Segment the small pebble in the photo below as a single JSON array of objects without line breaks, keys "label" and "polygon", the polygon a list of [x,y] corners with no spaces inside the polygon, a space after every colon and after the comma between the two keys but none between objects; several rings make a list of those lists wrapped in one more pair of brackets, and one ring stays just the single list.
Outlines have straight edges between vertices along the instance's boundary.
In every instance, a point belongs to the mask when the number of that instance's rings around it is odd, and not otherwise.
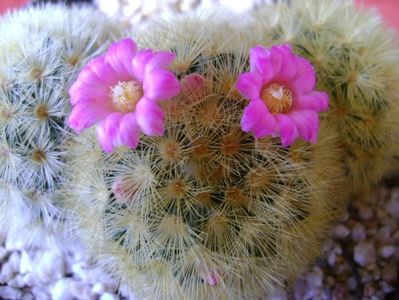
[{"label": "small pebble", "polygon": [[307,279],[308,284],[310,284],[313,286],[317,287],[321,287],[322,286],[323,274],[322,270],[320,268],[316,267],[315,267],[312,272],[308,274]]},{"label": "small pebble", "polygon": [[33,286],[32,290],[33,296],[34,294],[35,299],[48,300],[56,300],[52,298],[43,286]]},{"label": "small pebble", "polygon": [[95,283],[92,288],[92,292],[96,294],[103,294],[106,290],[103,284],[98,282],[99,283]]},{"label": "small pebble", "polygon": [[355,290],[357,287],[358,286],[357,283],[356,279],[353,277],[349,277],[346,281],[346,285],[348,286],[349,290]]},{"label": "small pebble", "polygon": [[380,285],[382,290],[385,293],[383,294],[387,294],[395,290],[395,288],[388,283],[383,281]]},{"label": "small pebble", "polygon": [[399,218],[399,199],[397,199],[391,198],[385,206],[386,211],[394,217],[397,218]]},{"label": "small pebble", "polygon": [[34,268],[34,266],[32,260],[32,259],[26,251],[22,251],[21,256],[20,262],[20,266],[19,270],[21,274],[29,273],[30,271],[31,273]]},{"label": "small pebble", "polygon": [[370,243],[365,242],[361,242],[355,246],[354,249],[354,259],[359,265],[364,267],[370,265],[374,263],[376,259],[376,255],[374,246]]},{"label": "small pebble", "polygon": [[378,241],[384,244],[385,244],[390,241],[391,235],[391,231],[389,227],[387,226],[385,226],[381,228],[377,231],[376,237]]},{"label": "small pebble", "polygon": [[7,282],[7,285],[16,288],[21,288],[25,286],[26,284],[23,278],[22,279],[22,275],[17,275],[17,276]]},{"label": "small pebble", "polygon": [[64,278],[57,281],[54,286],[51,290],[51,295],[54,300],[74,300],[74,296],[72,292],[72,286],[74,281],[70,278]]},{"label": "small pebble", "polygon": [[350,230],[345,226],[341,224],[333,228],[332,233],[332,237],[339,239],[342,239],[346,237],[350,234]]},{"label": "small pebble", "polygon": [[362,241],[366,239],[366,233],[364,227],[361,223],[356,223],[353,228],[352,231],[352,239],[355,241]]},{"label": "small pebble", "polygon": [[16,300],[21,298],[22,296],[22,292],[17,289],[7,286],[0,286],[0,299],[5,299]]},{"label": "small pebble", "polygon": [[8,260],[8,262],[11,266],[14,272],[15,270],[15,272],[19,271],[20,265],[20,256],[19,252],[12,252]]},{"label": "small pebble", "polygon": [[394,254],[395,254],[397,248],[391,245],[387,245],[389,246],[383,246],[379,248],[379,252],[382,257],[387,258],[388,258]]},{"label": "small pebble", "polygon": [[303,299],[304,295],[306,291],[307,286],[306,281],[302,278],[298,278],[300,279],[297,279],[295,284],[294,291],[294,298],[297,299]]},{"label": "small pebble", "polygon": [[14,273],[14,269],[12,265],[8,262],[2,266],[0,274],[0,284],[5,284],[10,280],[13,278]]},{"label": "small pebble", "polygon": [[117,295],[109,293],[104,293],[104,294],[100,296],[100,300],[117,300],[120,298]]},{"label": "small pebble", "polygon": [[26,242],[23,239],[19,238],[8,238],[6,241],[5,245],[8,250],[19,250],[21,251],[28,247],[27,246]]},{"label": "small pebble", "polygon": [[33,300],[35,299],[33,294],[29,293],[24,293],[21,298],[21,300]]},{"label": "small pebble", "polygon": [[373,216],[373,211],[370,207],[366,206],[362,206],[359,210],[359,216],[360,216],[362,220],[366,221],[372,218]]}]

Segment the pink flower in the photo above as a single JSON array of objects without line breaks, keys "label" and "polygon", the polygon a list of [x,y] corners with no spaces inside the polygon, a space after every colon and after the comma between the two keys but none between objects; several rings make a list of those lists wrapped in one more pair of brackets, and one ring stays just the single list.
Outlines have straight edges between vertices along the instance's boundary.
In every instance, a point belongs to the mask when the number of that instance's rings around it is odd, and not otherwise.
[{"label": "pink flower", "polygon": [[249,104],[244,110],[240,125],[245,132],[253,132],[257,139],[268,135],[281,137],[282,145],[286,147],[294,143],[296,139],[301,137],[305,140],[316,143],[319,126],[318,113],[328,109],[329,97],[325,92],[315,91],[316,79],[314,70],[309,61],[302,57],[294,55],[289,45],[273,46],[270,50],[260,46],[250,49],[250,72],[240,74],[237,83],[237,88],[244,97],[251,99]]},{"label": "pink flower", "polygon": [[121,203],[123,203],[127,201],[134,193],[134,189],[130,188],[125,179],[121,176],[117,176],[114,181],[112,185],[111,189],[115,197],[116,202]]},{"label": "pink flower", "polygon": [[204,76],[198,73],[193,73],[183,77],[181,80],[181,94],[187,99],[185,100],[190,100],[194,102],[203,98],[207,94],[206,80]]},{"label": "pink flower", "polygon": [[112,152],[114,147],[127,146],[131,148],[137,147],[141,132],[150,136],[161,136],[164,132],[164,113],[157,102],[167,100],[177,95],[180,90],[180,85],[173,73],[167,70],[175,55],[169,52],[148,50],[138,50],[133,40],[125,39],[113,44],[104,55],[99,56],[90,61],[82,70],[69,91],[73,108],[68,121],[69,126],[78,133],[87,128],[97,124],[97,138],[105,151]]},{"label": "pink flower", "polygon": [[209,270],[201,274],[201,277],[203,281],[213,287],[215,287],[219,283],[221,275],[218,271],[213,270]]}]

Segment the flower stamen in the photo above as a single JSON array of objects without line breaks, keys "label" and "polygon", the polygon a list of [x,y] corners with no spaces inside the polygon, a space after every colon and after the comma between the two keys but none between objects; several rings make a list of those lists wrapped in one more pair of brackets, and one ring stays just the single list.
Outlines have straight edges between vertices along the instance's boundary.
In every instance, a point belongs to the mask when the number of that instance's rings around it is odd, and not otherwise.
[{"label": "flower stamen", "polygon": [[287,88],[283,85],[275,83],[273,83],[261,89],[260,97],[264,102],[271,114],[279,114],[288,112],[292,105],[293,100],[292,97],[292,92]]},{"label": "flower stamen", "polygon": [[135,108],[140,99],[143,97],[144,93],[143,89],[140,83],[136,80],[132,80],[130,81],[118,82],[118,84],[112,87],[110,95],[111,96],[114,107],[121,112],[125,113],[134,111]]}]

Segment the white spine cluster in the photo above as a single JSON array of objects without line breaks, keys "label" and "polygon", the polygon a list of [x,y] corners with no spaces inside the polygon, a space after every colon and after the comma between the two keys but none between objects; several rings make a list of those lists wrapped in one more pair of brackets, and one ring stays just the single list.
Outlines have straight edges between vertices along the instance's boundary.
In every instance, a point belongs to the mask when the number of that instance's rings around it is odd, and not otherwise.
[{"label": "white spine cluster", "polygon": [[330,95],[330,110],[323,115],[329,125],[337,130],[341,138],[344,153],[345,172],[354,194],[364,193],[381,180],[385,174],[398,169],[399,161],[399,139],[398,135],[399,121],[399,83],[399,41],[396,33],[389,29],[375,12],[363,10],[356,6],[352,0],[296,0],[289,4],[278,4],[264,7],[254,12],[255,21],[251,33],[257,32],[260,36],[259,43],[266,45],[285,43],[290,43],[296,52],[310,60],[317,71],[318,85]]},{"label": "white spine cluster", "polygon": [[[42,225],[55,226],[59,219],[59,208],[62,201],[60,190],[64,180],[63,174],[68,160],[67,149],[71,134],[65,122],[70,110],[68,90],[77,73],[90,58],[98,54],[113,40],[121,36],[121,30],[116,22],[110,20],[101,13],[90,8],[68,8],[64,6],[47,5],[23,10],[4,16],[0,21],[0,178],[1,185],[0,210],[0,226],[19,235],[22,229],[34,230]],[[29,234],[27,238],[35,244],[37,236]]]}]

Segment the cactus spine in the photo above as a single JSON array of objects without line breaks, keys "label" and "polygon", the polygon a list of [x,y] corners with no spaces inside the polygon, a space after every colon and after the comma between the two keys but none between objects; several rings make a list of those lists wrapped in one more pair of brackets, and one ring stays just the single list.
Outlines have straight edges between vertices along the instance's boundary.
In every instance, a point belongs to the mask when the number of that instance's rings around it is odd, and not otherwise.
[{"label": "cactus spine", "polygon": [[[121,34],[117,25],[95,10],[87,8],[68,8],[64,6],[47,5],[33,8],[29,8],[4,16],[0,21],[0,185],[0,227],[6,228],[18,236],[23,229],[28,229],[32,232],[41,229],[41,225],[49,226],[57,223],[62,195],[60,189],[64,180],[63,174],[68,158],[66,148],[71,134],[64,124],[65,119],[70,111],[68,89],[78,70],[107,43]],[[36,235],[30,233],[25,237],[35,244]]]},{"label": "cactus spine", "polygon": [[399,44],[394,32],[387,29],[379,17],[373,12],[367,12],[355,7],[352,1],[293,1],[292,5],[282,4],[271,5],[254,13],[256,27],[261,37],[259,41],[265,45],[289,42],[297,53],[309,59],[317,71],[320,88],[329,92],[331,109],[324,116],[326,122],[338,131],[343,145],[346,176],[351,184],[351,191],[355,195],[366,191],[380,180],[384,174],[398,167],[398,139],[399,87]]},{"label": "cactus spine", "polygon": [[[123,284],[127,285],[142,297],[154,299],[235,299],[259,297],[292,279],[305,266],[315,258],[332,220],[340,209],[345,192],[337,136],[329,128],[322,128],[319,144],[313,145],[300,141],[289,148],[281,147],[279,139],[267,138],[255,140],[252,135],[241,132],[240,121],[245,101],[234,88],[237,75],[248,68],[247,52],[252,42],[226,23],[211,18],[186,17],[155,26],[156,30],[142,33],[137,40],[145,48],[174,51],[177,56],[172,69],[182,81],[182,93],[163,105],[166,113],[166,134],[162,137],[142,137],[137,150],[120,149],[112,154],[102,153],[91,128],[76,138],[72,153],[70,180],[70,207],[73,213],[72,224],[96,259]],[[227,30],[230,37],[219,41]]]}]

